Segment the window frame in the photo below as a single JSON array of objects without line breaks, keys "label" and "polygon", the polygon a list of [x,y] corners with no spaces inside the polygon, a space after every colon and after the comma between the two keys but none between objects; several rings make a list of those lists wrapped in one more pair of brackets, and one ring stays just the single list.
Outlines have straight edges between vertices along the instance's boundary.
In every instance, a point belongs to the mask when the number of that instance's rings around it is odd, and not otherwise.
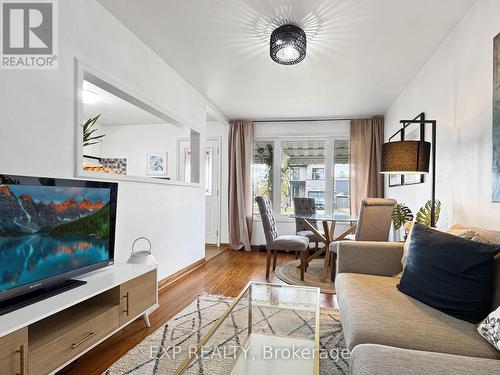
[{"label": "window frame", "polygon": [[[313,136],[270,136],[256,137],[254,142],[273,142],[273,161],[272,165],[273,187],[272,205],[276,221],[281,222],[293,222],[296,220],[286,215],[282,214],[280,209],[281,199],[281,164],[282,142],[307,141],[318,141],[320,140],[325,142],[325,171],[324,175],[325,187],[325,196],[324,200],[325,208],[325,214],[329,215],[333,213],[334,191],[334,167],[335,163],[334,156],[334,145],[336,140],[345,140],[349,141],[350,137],[346,135],[316,134]],[[259,215],[254,215],[257,220],[261,220]],[[280,185],[275,185],[277,181]]]}]

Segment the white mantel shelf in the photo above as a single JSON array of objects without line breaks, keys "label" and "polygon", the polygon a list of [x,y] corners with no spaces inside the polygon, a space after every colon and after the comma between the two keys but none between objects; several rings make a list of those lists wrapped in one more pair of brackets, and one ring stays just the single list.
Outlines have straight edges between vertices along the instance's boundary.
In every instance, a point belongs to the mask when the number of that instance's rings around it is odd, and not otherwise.
[{"label": "white mantel shelf", "polygon": [[0,316],[0,338],[6,335],[68,308],[99,294],[153,270],[156,269],[156,266],[124,263],[125,264],[118,264],[77,277],[74,279],[86,281],[86,284],[19,309],[4,315]]}]

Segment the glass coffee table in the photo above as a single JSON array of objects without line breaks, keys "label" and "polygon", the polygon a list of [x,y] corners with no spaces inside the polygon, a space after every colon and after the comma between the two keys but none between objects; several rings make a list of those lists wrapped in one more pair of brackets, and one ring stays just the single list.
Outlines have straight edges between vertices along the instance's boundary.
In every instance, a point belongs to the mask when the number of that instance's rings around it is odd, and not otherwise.
[{"label": "glass coffee table", "polygon": [[200,374],[200,368],[213,369],[213,373],[241,375],[246,374],[271,375],[271,374],[302,375],[319,375],[319,288],[251,282],[240,294],[210,329],[189,352],[188,356],[177,369],[174,374]]}]

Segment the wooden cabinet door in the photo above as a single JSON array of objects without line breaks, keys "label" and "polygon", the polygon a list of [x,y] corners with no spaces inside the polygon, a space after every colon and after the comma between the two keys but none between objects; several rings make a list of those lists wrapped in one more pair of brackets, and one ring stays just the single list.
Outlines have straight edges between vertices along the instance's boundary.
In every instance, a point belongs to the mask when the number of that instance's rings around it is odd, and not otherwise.
[{"label": "wooden cabinet door", "polygon": [[27,374],[26,370],[27,366],[27,353],[28,349],[27,340],[27,328],[23,328],[10,334],[0,338],[0,373],[12,375],[18,374],[23,375]]},{"label": "wooden cabinet door", "polygon": [[152,271],[129,281],[120,286],[120,326],[135,318],[149,308],[156,304],[157,292],[157,288],[156,271]]}]

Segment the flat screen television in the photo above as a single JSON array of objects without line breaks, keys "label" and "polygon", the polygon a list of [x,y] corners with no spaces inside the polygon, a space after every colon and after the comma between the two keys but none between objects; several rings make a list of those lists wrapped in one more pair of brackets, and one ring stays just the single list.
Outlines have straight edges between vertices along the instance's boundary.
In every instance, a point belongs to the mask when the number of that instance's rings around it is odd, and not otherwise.
[{"label": "flat screen television", "polygon": [[117,191],[117,183],[8,175],[0,175],[0,307],[8,306],[10,301],[20,301],[25,296],[32,295],[39,289],[45,289],[62,284],[74,277],[113,264],[114,255]]}]

